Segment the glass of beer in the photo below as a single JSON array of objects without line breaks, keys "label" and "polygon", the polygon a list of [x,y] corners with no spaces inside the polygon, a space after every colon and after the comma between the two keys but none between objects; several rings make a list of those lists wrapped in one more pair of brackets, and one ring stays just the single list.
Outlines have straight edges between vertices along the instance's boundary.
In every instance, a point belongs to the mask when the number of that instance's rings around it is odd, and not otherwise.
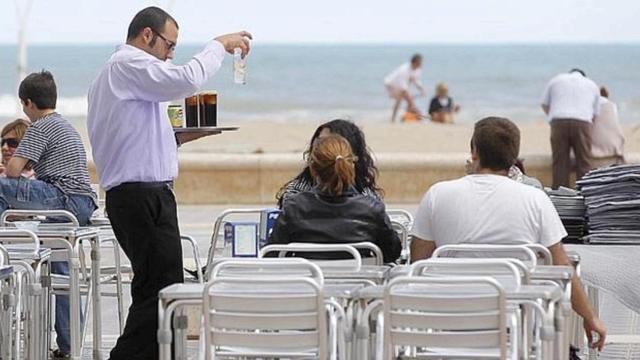
[{"label": "glass of beer", "polygon": [[186,117],[186,127],[213,127],[217,126],[217,91],[204,91],[189,97],[185,99]]}]

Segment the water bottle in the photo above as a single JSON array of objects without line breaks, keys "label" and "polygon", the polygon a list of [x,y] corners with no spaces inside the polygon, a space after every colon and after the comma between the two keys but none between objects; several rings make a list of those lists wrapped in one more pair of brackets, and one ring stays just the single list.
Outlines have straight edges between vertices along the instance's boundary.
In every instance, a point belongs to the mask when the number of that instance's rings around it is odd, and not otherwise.
[{"label": "water bottle", "polygon": [[234,82],[237,84],[246,84],[246,59],[243,59],[241,55],[242,52],[240,48],[234,48]]}]

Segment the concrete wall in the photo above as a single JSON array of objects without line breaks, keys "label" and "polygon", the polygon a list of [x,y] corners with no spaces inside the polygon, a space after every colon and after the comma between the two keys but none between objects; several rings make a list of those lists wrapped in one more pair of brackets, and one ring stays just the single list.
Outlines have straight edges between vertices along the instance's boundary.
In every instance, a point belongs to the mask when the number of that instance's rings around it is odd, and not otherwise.
[{"label": "concrete wall", "polygon": [[[185,153],[180,155],[180,174],[176,182],[176,191],[179,203],[186,204],[275,204],[275,195],[282,185],[298,173],[304,164],[300,154],[231,154]],[[391,203],[417,203],[430,186],[439,181],[457,178],[464,175],[464,164],[469,154],[386,153],[377,155],[377,164],[380,171],[380,183],[385,191],[385,201]],[[526,169],[528,174],[537,178],[549,187],[551,181],[551,156],[539,155],[524,155]],[[640,154],[632,154],[627,157],[628,162],[640,163]],[[90,164],[93,182],[96,182],[95,167]]]}]

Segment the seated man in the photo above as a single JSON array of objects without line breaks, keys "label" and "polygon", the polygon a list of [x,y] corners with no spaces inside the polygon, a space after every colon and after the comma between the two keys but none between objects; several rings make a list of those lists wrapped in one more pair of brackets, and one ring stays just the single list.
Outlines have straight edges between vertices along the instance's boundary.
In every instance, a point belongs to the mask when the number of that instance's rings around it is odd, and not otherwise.
[{"label": "seated man", "polygon": [[[96,197],[91,188],[87,165],[86,153],[80,136],[70,123],[55,111],[57,98],[57,88],[52,74],[47,71],[32,73],[23,80],[19,87],[19,96],[24,112],[34,125],[27,129],[20,143],[6,166],[5,173],[7,177],[0,177],[0,214],[8,209],[51,210],[66,210],[75,215],[81,225],[87,225],[89,219],[96,207]],[[66,358],[70,351],[69,322],[69,305],[68,296],[60,295],[56,297],[56,318],[55,327],[57,335],[58,350],[54,354],[54,358]],[[68,262],[51,262],[52,273],[68,275]],[[36,180],[30,180],[20,175],[27,167],[32,167],[35,172]]]},{"label": "seated man", "polygon": [[436,95],[432,99],[429,106],[429,114],[433,122],[442,123],[453,123],[453,114],[459,111],[460,107],[458,105],[454,105],[453,99],[448,94],[448,86],[444,83],[439,83],[436,87]]},{"label": "seated man", "polygon": [[[551,201],[543,191],[507,178],[509,168],[517,162],[520,143],[519,129],[510,121],[503,118],[489,117],[476,122],[471,144],[472,174],[459,179],[437,183],[430,188],[423,198],[417,211],[412,232],[411,255],[412,261],[429,258],[438,246],[463,243],[478,244],[516,244],[539,243],[548,248],[556,265],[571,265],[560,240],[567,234]],[[572,279],[572,304],[575,311],[584,318],[584,327],[591,346],[601,350],[605,342],[606,329],[589,304],[580,280],[577,276]],[[592,331],[599,333],[599,339],[593,343]]]}]

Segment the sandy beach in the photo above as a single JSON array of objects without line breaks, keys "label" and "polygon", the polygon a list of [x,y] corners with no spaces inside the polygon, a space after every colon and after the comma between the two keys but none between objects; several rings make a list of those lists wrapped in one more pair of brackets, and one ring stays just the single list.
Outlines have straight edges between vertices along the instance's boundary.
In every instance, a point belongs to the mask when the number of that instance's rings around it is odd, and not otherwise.
[{"label": "sandy beach", "polygon": [[[318,124],[282,123],[275,122],[269,123],[242,122],[237,124],[222,124],[226,125],[236,125],[241,128],[235,132],[227,132],[187,144],[181,148],[181,152],[204,153],[246,154],[259,153],[302,153],[307,146],[311,136]],[[370,147],[374,153],[464,153],[469,151],[469,140],[473,130],[473,124],[453,124],[455,125],[400,123],[391,124],[369,123],[360,123]],[[545,121],[523,123],[518,125],[521,131],[521,155],[550,155],[549,126]],[[626,142],[625,149],[627,153],[640,153],[640,131],[633,127],[625,127]]]}]

